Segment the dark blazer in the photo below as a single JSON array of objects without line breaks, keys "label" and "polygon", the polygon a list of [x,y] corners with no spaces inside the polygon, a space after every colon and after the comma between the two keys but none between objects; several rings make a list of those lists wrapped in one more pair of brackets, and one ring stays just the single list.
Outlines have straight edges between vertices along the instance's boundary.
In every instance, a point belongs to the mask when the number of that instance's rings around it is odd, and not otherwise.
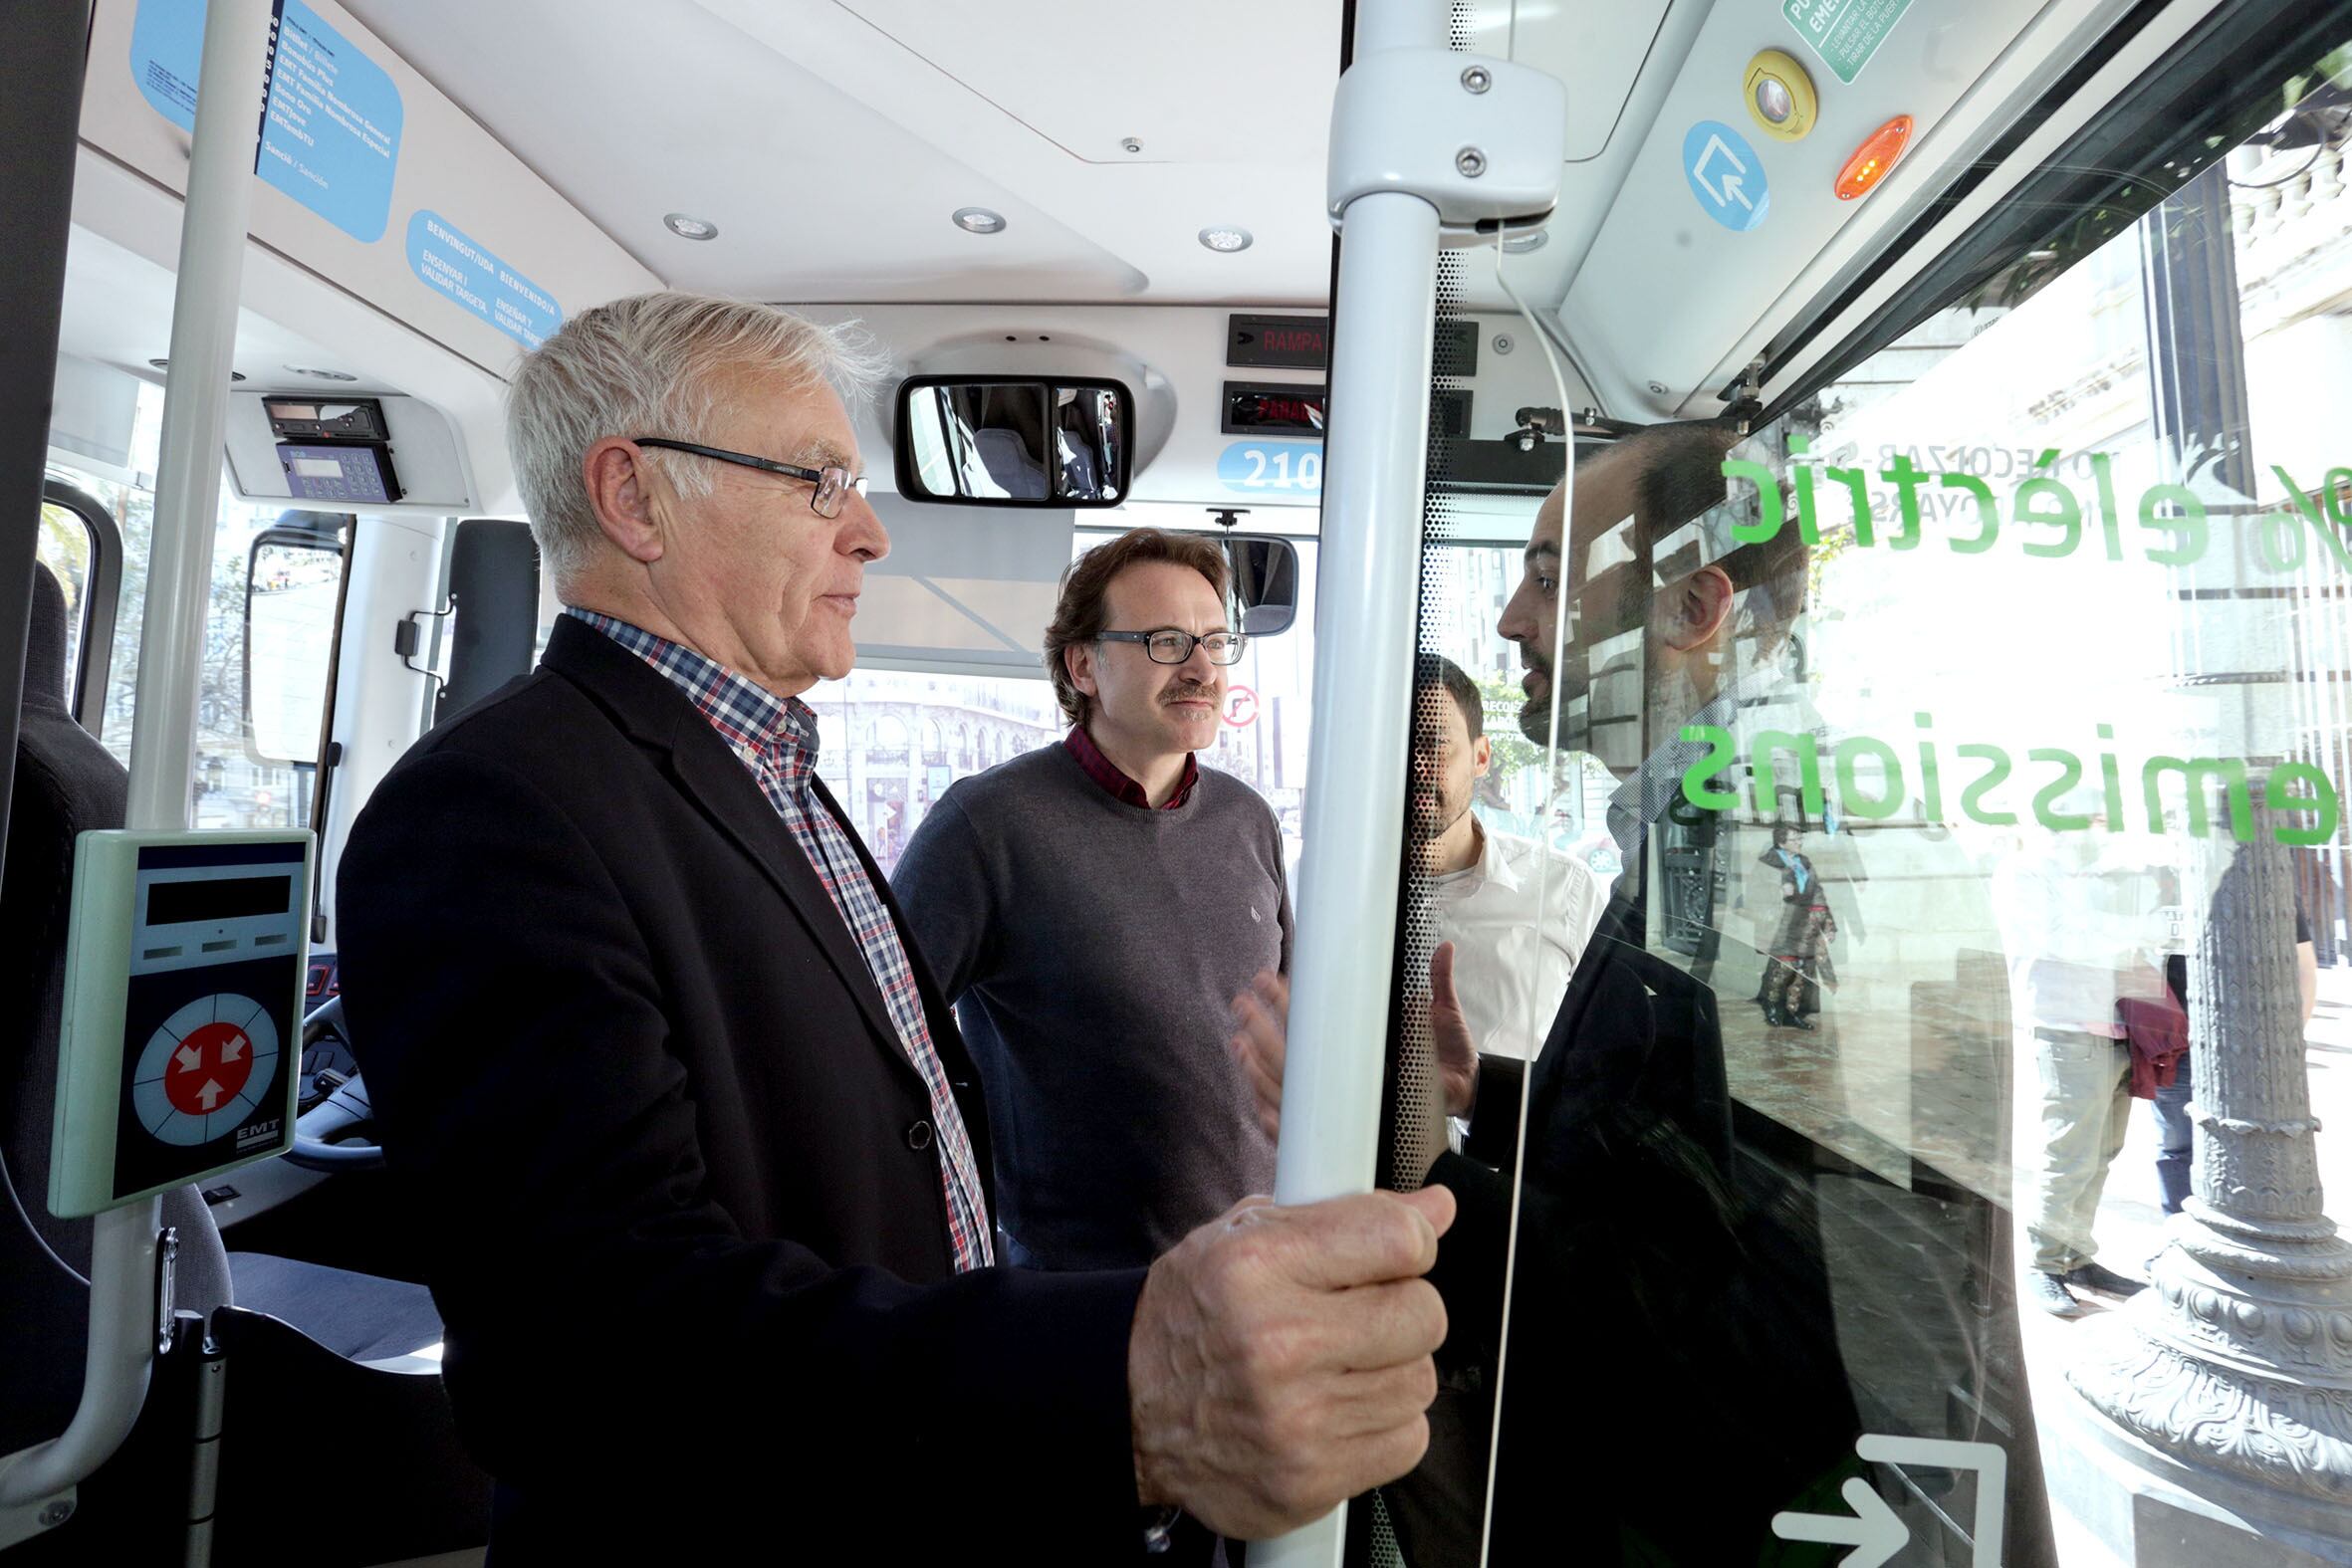
[{"label": "dark blazer", "polygon": [[[1546,1042],[1532,1064],[1486,1056],[1466,1150],[1440,1155],[1430,1179],[1453,1190],[1461,1208],[1431,1276],[1447,1300],[1450,1336],[1440,1364],[1468,1404],[1459,1453],[1433,1452],[1426,1504],[1405,1485],[1398,1531],[1413,1562],[1473,1561],[1504,1316],[1504,1260],[1513,1232],[1514,1168],[1521,1172],[1492,1522],[1494,1562],[1517,1563],[1555,1554],[1561,1518],[1577,1519],[1587,1561],[1720,1565],[1767,1560],[1771,1514],[1804,1501],[1851,1471],[1858,1421],[1835,1336],[1818,1228],[1776,1176],[1737,1149],[1714,992],[1704,982],[1644,949],[1642,906],[1616,897],[1579,960]],[[1688,1467],[1668,1459],[1702,1433],[1737,1434],[1739,1462],[1707,1467],[1697,1493]],[[1517,1161],[1523,1095],[1528,1156]]]},{"label": "dark blazer", "polygon": [[[1103,1562],[1138,1552],[1125,1352],[1142,1273],[1042,1275],[998,1267],[954,1276],[929,1102],[843,920],[748,771],[668,680],[589,626],[564,617],[537,672],[435,728],[383,781],[355,825],[337,882],[345,1004],[385,1146],[447,1327],[445,1378],[468,1446],[501,1482],[493,1561],[692,1561],[748,1537],[762,1554],[815,1562],[853,1543],[876,1560],[906,1560],[1018,1538],[1033,1559]],[[915,956],[923,1004],[985,1174],[990,1169],[985,1112],[955,1022]]]}]

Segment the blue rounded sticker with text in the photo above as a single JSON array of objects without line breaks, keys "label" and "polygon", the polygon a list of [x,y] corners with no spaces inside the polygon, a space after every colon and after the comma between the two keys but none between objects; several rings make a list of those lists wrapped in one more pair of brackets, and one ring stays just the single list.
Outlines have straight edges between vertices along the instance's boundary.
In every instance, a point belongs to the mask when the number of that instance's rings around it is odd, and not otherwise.
[{"label": "blue rounded sticker with text", "polygon": [[1750,143],[1735,129],[1721,121],[1703,120],[1691,126],[1683,141],[1682,166],[1692,191],[1700,206],[1721,225],[1736,231],[1754,230],[1766,219],[1769,204],[1768,181],[1762,160]]},{"label": "blue rounded sticker with text", "polygon": [[1290,441],[1246,441],[1230,444],[1221,454],[1217,468],[1218,478],[1228,490],[1248,494],[1276,493],[1317,495],[1320,490],[1322,448],[1319,442]]},{"label": "blue rounded sticker with text", "polygon": [[536,348],[562,325],[563,313],[554,299],[434,211],[419,210],[411,215],[407,233],[408,261],[417,279],[527,347]]}]

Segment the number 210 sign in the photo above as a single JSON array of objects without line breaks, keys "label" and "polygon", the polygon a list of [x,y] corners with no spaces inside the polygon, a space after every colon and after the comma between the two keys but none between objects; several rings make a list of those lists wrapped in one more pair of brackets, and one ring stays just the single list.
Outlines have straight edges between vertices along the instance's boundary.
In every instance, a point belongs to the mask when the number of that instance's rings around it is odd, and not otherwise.
[{"label": "number 210 sign", "polygon": [[1320,442],[1243,441],[1227,446],[1219,458],[1218,479],[1228,490],[1248,494],[1283,492],[1303,495],[1319,495],[1322,450]]}]

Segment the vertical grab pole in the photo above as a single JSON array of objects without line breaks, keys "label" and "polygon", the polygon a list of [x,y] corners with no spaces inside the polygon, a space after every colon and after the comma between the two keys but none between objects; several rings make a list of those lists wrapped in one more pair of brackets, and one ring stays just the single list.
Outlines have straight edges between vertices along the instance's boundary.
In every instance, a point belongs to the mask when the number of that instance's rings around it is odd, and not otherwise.
[{"label": "vertical grab pole", "polygon": [[[270,0],[209,0],[179,254],[130,762],[127,827],[186,829],[195,721],[243,254],[262,113],[273,8]],[[67,1432],[0,1470],[0,1507],[75,1486],[114,1455],[134,1424],[146,1394],[156,1342],[159,1200],[146,1199],[100,1213],[94,1223],[91,1317],[84,1397]]]},{"label": "vertical grab pole", "polygon": [[[1440,218],[1435,205],[1415,194],[1383,190],[1359,196],[1342,212],[1318,576],[1314,713],[1302,835],[1320,849],[1302,860],[1276,1195],[1282,1203],[1307,1203],[1370,1189],[1374,1175],[1404,814],[1416,593],[1426,460]],[[1362,0],[1357,10],[1353,69],[1383,50],[1444,47],[1447,10],[1441,0]],[[1345,1505],[1324,1518],[1251,1550],[1254,1568],[1338,1568],[1344,1536]]]},{"label": "vertical grab pole", "polygon": [[270,44],[271,0],[210,0],[177,271],[130,761],[127,827],[184,830],[194,756],[193,729],[200,678],[240,283]]},{"label": "vertical grab pole", "polygon": [[1406,788],[1408,723],[1427,438],[1439,214],[1427,200],[1402,192],[1377,192],[1349,204],[1342,233],[1318,579],[1314,711],[1302,835],[1327,849],[1302,860],[1276,1195],[1283,1203],[1306,1203],[1370,1189],[1374,1174]]}]

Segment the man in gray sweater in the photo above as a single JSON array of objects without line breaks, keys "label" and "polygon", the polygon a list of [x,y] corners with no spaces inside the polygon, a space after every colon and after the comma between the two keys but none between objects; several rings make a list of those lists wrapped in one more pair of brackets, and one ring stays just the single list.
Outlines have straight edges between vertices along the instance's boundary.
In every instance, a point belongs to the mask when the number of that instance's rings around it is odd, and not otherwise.
[{"label": "man in gray sweater", "polygon": [[952,786],[924,818],[891,878],[923,958],[959,1013],[993,1113],[999,1222],[1009,1262],[1056,1270],[1143,1265],[1243,1196],[1272,1191],[1275,1161],[1249,1086],[1228,1054],[1233,1001],[1262,969],[1288,973],[1292,927],[1279,825],[1267,804],[1238,779],[1198,767],[1193,754],[1214,741],[1240,636],[1229,628],[1224,555],[1210,540],[1141,528],[1085,554],[1065,574],[1044,646],[1050,675],[1072,726],[1064,743],[1020,757]]}]

